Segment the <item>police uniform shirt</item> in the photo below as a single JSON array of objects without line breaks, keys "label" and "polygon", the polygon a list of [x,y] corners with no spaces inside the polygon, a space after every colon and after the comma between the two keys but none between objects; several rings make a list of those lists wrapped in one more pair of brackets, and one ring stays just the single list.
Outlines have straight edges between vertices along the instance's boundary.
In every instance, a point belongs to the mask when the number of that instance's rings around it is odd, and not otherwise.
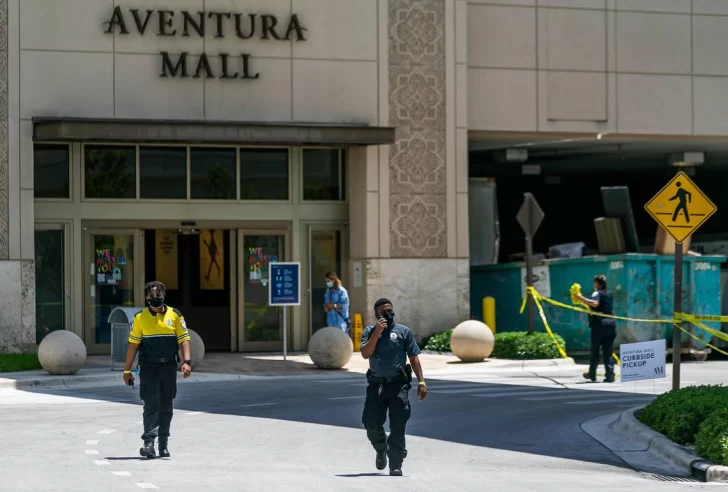
[{"label": "police uniform shirt", "polygon": [[182,314],[176,309],[165,306],[161,313],[156,313],[149,309],[145,309],[134,316],[132,329],[128,338],[128,343],[140,344],[140,358],[154,359],[167,358],[173,360],[179,349],[179,345],[186,341],[190,341],[190,336]]},{"label": "police uniform shirt", "polygon": [[[405,367],[406,361],[406,357],[413,357],[419,355],[421,352],[416,342],[410,329],[406,326],[395,322],[391,329],[385,329],[379,337],[374,353],[369,359],[369,363],[372,376],[386,378],[400,375],[399,369]],[[361,346],[366,345],[374,331],[376,326],[370,325],[363,330],[361,342]]]},{"label": "police uniform shirt", "polygon": [[[590,308],[594,311],[605,314],[613,315],[613,298],[612,294],[601,291],[595,291],[592,295],[592,300],[598,301],[599,305],[595,308]],[[615,326],[616,322],[613,318],[608,318],[601,316],[592,316],[590,318],[590,325],[593,327],[598,327],[602,326],[607,327],[611,327]]]}]

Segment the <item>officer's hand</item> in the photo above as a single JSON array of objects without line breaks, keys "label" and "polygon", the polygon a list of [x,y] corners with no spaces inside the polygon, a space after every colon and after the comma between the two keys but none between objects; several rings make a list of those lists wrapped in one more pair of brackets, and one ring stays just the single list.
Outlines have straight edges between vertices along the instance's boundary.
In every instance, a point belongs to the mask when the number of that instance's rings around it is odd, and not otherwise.
[{"label": "officer's hand", "polygon": [[124,373],[123,376],[124,383],[127,385],[131,385],[129,384],[134,381],[135,377],[131,374]]},{"label": "officer's hand", "polygon": [[181,372],[183,373],[183,377],[186,378],[190,375],[192,369],[191,368],[187,363],[183,364],[181,368]]},{"label": "officer's hand", "polygon": [[380,318],[377,322],[375,330],[375,333],[377,336],[381,334],[387,327],[387,320],[384,318]]},{"label": "officer's hand", "polygon": [[427,390],[426,386],[422,385],[419,385],[418,388],[417,393],[419,401],[421,401],[425,399],[427,395]]}]

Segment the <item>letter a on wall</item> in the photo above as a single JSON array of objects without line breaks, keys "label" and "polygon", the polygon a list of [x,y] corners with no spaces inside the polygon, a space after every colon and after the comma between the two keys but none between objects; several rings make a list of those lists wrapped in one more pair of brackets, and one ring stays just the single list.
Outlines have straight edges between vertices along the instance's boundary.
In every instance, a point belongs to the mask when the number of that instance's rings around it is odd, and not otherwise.
[{"label": "letter a on wall", "polygon": [[200,288],[203,290],[220,290],[224,289],[224,241],[223,230],[201,230],[200,235]]}]

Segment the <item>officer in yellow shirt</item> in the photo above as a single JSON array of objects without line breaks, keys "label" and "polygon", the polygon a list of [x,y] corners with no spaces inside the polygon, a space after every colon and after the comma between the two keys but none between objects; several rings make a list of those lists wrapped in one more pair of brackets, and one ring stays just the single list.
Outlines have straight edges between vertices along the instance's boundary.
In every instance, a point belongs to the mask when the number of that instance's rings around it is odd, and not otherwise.
[{"label": "officer in yellow shirt", "polygon": [[185,379],[191,374],[190,337],[183,316],[179,311],[164,304],[164,298],[166,291],[165,285],[158,280],[145,284],[145,296],[149,307],[135,315],[132,328],[128,338],[128,347],[123,378],[127,386],[134,381],[131,369],[137,350],[140,352],[139,361],[141,383],[140,388],[140,396],[144,402],[143,419],[144,433],[142,434],[143,446],[139,451],[142,456],[152,459],[155,455],[154,440],[159,437],[158,449],[160,457],[170,457],[168,446],[169,431],[173,413],[173,403],[177,389],[177,376],[176,372],[179,361],[179,347],[182,351],[184,364],[180,368]]}]

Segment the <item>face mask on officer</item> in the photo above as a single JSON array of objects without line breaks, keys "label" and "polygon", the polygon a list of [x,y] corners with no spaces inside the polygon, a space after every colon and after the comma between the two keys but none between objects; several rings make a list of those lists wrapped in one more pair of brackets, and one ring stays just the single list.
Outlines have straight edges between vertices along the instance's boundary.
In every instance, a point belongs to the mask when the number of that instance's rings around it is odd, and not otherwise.
[{"label": "face mask on officer", "polygon": [[384,318],[387,322],[387,328],[390,329],[393,327],[394,323],[394,318],[395,314],[393,310],[392,309],[388,309],[388,310],[383,311],[379,317]]},{"label": "face mask on officer", "polygon": [[158,308],[162,306],[164,302],[164,297],[162,296],[155,296],[157,295],[150,297],[148,301],[150,306],[154,308]]}]

